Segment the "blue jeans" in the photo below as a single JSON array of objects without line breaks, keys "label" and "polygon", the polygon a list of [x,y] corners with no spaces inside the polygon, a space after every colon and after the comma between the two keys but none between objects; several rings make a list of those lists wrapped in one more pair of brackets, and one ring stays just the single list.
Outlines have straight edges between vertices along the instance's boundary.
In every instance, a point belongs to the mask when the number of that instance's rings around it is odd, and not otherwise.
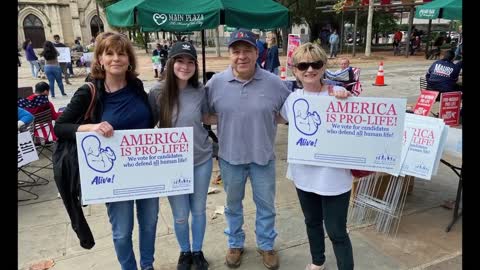
[{"label": "blue jeans", "polygon": [[31,69],[32,74],[33,78],[37,78],[38,73],[40,69],[40,68],[39,64],[37,60],[33,60],[31,61],[27,61],[30,63]]},{"label": "blue jeans", "polygon": [[[137,268],[135,257],[132,244],[132,233],[134,225],[134,200],[128,201],[114,202],[106,204],[109,218],[112,225],[112,235],[117,258],[121,265],[121,270],[136,270]],[[153,265],[157,223],[159,208],[159,198],[152,198],[148,199],[141,199],[135,201],[137,209],[137,218],[139,226],[140,264],[142,269]]]},{"label": "blue jeans", "polygon": [[[174,224],[175,234],[181,250],[181,252],[194,251],[201,251],[206,228],[206,205],[208,189],[212,171],[212,158],[207,161],[194,167],[194,193],[171,196],[168,197],[171,207],[174,220]],[[190,250],[190,241],[189,237],[190,233],[189,224],[189,216],[191,212],[192,218],[192,227],[191,225],[193,243]]]},{"label": "blue jeans", "polygon": [[45,73],[49,82],[50,92],[51,96],[55,98],[55,81],[56,81],[59,87],[62,94],[65,94],[64,87],[62,80],[62,70],[60,66],[52,65],[45,65],[44,67]]},{"label": "blue jeans", "polygon": [[330,57],[332,58],[337,56],[337,44],[330,44]]},{"label": "blue jeans", "polygon": [[242,228],[244,221],[242,200],[244,199],[246,181],[248,176],[251,182],[254,202],[256,206],[256,217],[255,228],[257,247],[262,250],[272,250],[274,246],[274,241],[277,234],[274,227],[276,214],[274,202],[275,196],[275,161],[271,160],[268,164],[264,166],[253,163],[236,165],[233,165],[222,159],[219,159],[222,179],[224,183],[224,188],[226,192],[226,198],[225,215],[227,222],[227,227],[224,232],[228,237],[228,244],[229,248],[244,248],[245,234]]}]

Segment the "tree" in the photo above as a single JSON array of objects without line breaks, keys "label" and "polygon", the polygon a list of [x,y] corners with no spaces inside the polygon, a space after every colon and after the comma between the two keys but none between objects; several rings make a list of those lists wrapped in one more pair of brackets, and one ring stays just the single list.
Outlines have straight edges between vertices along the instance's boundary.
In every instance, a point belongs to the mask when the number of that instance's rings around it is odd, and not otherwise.
[{"label": "tree", "polygon": [[[133,32],[133,37],[134,35],[133,42],[135,43],[139,46],[144,48],[146,53],[148,54],[148,47],[149,37],[147,32],[143,33],[141,31],[139,26],[135,25],[135,26],[121,28],[119,27],[113,27],[116,31],[121,32]],[[121,0],[96,0],[96,3],[100,6],[101,6],[104,11],[106,7],[107,7],[120,1]]]},{"label": "tree", "polygon": [[[280,2],[289,9],[292,24],[301,24],[305,23],[309,26],[311,34],[310,41],[316,40],[319,36],[322,25],[331,24],[335,28],[339,29],[340,19],[335,13],[324,13],[315,8],[319,6],[316,0],[281,0]],[[336,1],[335,0],[331,0],[332,4]]]}]

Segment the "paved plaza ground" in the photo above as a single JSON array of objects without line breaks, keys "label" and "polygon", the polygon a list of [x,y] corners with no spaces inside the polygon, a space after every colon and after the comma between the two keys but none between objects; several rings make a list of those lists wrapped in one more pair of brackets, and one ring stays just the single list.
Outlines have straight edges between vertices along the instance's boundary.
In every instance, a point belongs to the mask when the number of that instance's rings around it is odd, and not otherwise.
[{"label": "paved plaza ground", "polygon": [[[443,201],[455,198],[458,179],[449,168],[441,164],[437,175],[429,181],[415,178],[413,191],[408,195],[396,238],[376,232],[374,226],[348,226],[353,246],[356,270],[373,270],[426,269],[431,270],[462,269],[462,218],[455,224],[450,232],[444,232],[452,217],[452,210],[442,208]],[[18,202],[18,269],[27,269],[32,264],[43,260],[54,259],[53,270],[115,270],[120,268],[114,251],[110,225],[104,204],[89,205],[83,209],[96,241],[95,248],[85,251],[79,245],[62,202],[58,197],[51,170],[43,170],[42,175],[51,180],[48,185],[35,187],[31,190],[39,195],[39,199]],[[302,270],[310,260],[309,249],[302,212],[292,182],[286,178],[287,136],[288,126],[279,125],[275,146],[277,159],[276,163],[277,185],[276,199],[277,215],[276,221],[278,234],[275,247],[280,254],[280,269],[293,270]],[[419,92],[419,77],[423,76],[432,62],[419,55],[411,57],[393,56],[391,52],[381,52],[367,59],[359,54],[351,59],[352,65],[362,68],[361,77],[364,91],[363,96],[406,98],[409,104],[414,103]],[[223,264],[226,248],[226,237],[223,233],[226,223],[223,214],[211,219],[216,209],[224,205],[225,195],[222,186],[210,185],[219,189],[220,193],[208,195],[207,206],[208,223],[203,252],[213,269],[229,269]],[[161,198],[156,242],[155,269],[160,270],[175,269],[179,249],[174,235],[171,210],[166,198]],[[248,185],[244,202],[246,242],[246,252],[240,269],[257,270],[267,269],[261,264],[261,257],[255,250],[255,211],[250,185]],[[65,85],[67,97],[58,96],[52,100],[56,108],[66,106],[74,92],[83,84],[85,75],[81,69],[75,68],[76,76],[71,79],[72,85]],[[149,56],[143,51],[137,51],[140,77],[144,82],[147,91],[155,82]],[[31,78],[29,65],[23,57],[18,80],[19,86],[31,86],[42,80]],[[207,71],[220,71],[228,66],[228,58],[226,54],[222,57],[207,56]],[[384,62],[386,87],[373,86],[380,61]],[[330,241],[326,239],[327,269],[336,269],[335,259]],[[135,223],[134,236],[135,252],[138,260],[138,227]],[[29,194],[18,190],[19,199],[29,199]],[[453,164],[460,164],[461,160],[446,156]],[[218,174],[218,165],[215,164],[212,178]],[[329,63],[334,66],[338,58]],[[40,164],[46,160],[38,160]]]}]

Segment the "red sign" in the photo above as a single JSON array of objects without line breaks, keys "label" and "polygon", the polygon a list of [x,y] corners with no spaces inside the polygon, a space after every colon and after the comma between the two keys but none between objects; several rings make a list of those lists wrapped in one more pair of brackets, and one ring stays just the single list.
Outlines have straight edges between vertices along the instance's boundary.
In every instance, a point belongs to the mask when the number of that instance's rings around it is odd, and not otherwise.
[{"label": "red sign", "polygon": [[443,119],[446,124],[452,126],[459,126],[459,119],[461,99],[462,92],[458,91],[452,92],[442,93],[440,99],[440,112],[439,117]]},{"label": "red sign", "polygon": [[414,114],[425,116],[428,116],[429,113],[439,93],[439,92],[435,91],[421,90],[421,95],[418,97],[417,102],[414,109]]}]

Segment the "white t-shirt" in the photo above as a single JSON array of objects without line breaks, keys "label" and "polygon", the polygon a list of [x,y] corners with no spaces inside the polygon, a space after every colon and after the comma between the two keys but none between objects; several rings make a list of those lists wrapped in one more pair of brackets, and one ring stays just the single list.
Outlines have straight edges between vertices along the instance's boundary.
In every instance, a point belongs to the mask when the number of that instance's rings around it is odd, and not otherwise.
[{"label": "white t-shirt", "polygon": [[[307,192],[312,192],[321,195],[331,196],[343,194],[351,189],[353,177],[351,173],[350,169],[345,169],[319,166],[288,163],[287,172],[286,177],[294,182],[294,183],[297,188]],[[321,92],[308,92],[301,89],[297,89],[291,94],[289,96],[282,107],[280,113],[283,118],[288,121],[288,116],[287,112],[291,109],[288,105],[289,101],[307,95],[328,96],[327,86],[325,85]],[[332,91],[344,90],[344,87],[334,86]]]}]

